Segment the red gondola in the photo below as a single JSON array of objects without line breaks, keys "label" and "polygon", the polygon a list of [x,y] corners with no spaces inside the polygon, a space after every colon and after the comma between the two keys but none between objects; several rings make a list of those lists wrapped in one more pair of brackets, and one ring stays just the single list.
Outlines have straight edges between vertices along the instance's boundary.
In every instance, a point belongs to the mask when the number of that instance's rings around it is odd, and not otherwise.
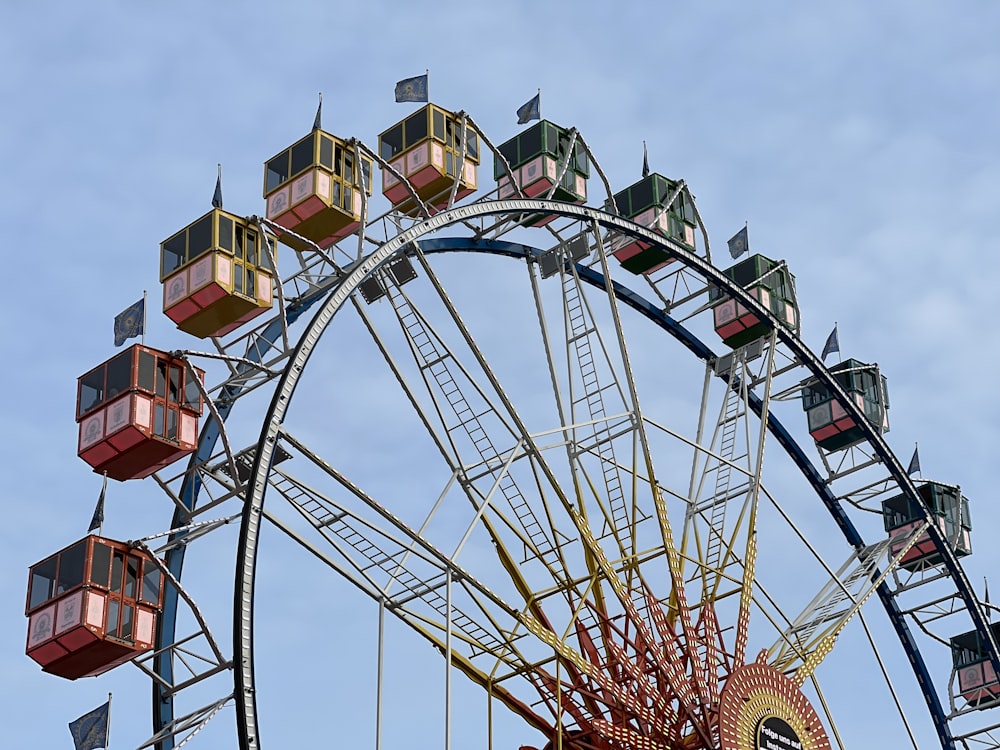
[{"label": "red gondola", "polygon": [[198,437],[198,422],[204,406],[196,380],[203,380],[204,372],[165,352],[136,344],[79,378],[76,419],[79,424],[78,455],[99,472],[118,480],[146,477],[195,450]]},{"label": "red gondola", "polygon": [[162,607],[163,573],[150,555],[126,544],[94,535],[90,535],[31,567],[25,612],[29,620],[26,653],[47,672],[71,679],[98,675],[153,648],[157,619]]}]

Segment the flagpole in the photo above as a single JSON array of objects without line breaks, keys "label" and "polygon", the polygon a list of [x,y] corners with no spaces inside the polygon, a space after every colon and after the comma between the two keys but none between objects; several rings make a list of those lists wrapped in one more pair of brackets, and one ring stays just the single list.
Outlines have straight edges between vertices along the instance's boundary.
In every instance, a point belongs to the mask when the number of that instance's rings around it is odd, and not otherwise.
[{"label": "flagpole", "polygon": [[105,741],[105,750],[109,750],[110,746],[110,722],[111,710],[112,694],[110,691],[108,694],[108,711],[106,728]]},{"label": "flagpole", "polygon": [[[145,345],[145,330],[146,326],[147,290],[144,289],[143,294],[143,304],[142,308],[143,312],[142,329],[142,335],[141,342],[144,347]],[[219,166],[220,170],[221,170],[221,165]]]}]

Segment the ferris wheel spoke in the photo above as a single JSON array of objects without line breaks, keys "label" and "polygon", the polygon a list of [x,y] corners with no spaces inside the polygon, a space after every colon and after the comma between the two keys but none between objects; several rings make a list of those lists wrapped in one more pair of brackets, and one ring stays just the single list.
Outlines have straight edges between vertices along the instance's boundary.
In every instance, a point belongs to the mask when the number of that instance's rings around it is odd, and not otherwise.
[{"label": "ferris wheel spoke", "polygon": [[[654,700],[650,702],[642,700],[635,687],[645,685],[638,692],[650,697],[656,693],[656,689],[643,674],[640,680],[630,684],[619,675],[615,679],[603,668],[598,655],[593,651],[588,659],[585,651],[577,651],[527,614],[525,621],[528,630],[540,640],[552,647],[565,663],[576,667],[580,674],[586,677],[590,686],[572,683],[556,685],[559,691],[570,693],[589,692],[602,696],[601,700],[611,715],[618,713],[617,720],[613,725],[603,717],[603,712],[598,714],[576,712],[575,718],[583,727],[596,729],[599,733],[610,739],[614,731],[622,729],[631,722],[638,722],[649,728],[654,735],[665,739],[674,737],[676,733],[676,722],[670,726],[676,715],[665,700]],[[709,732],[701,717],[693,714],[692,707],[681,705],[680,710],[695,731],[706,736]]]},{"label": "ferris wheel spoke", "polygon": [[[602,512],[604,532],[613,537],[623,558],[635,555],[635,525],[640,515],[634,495],[631,504],[627,499],[623,471],[615,457],[615,443],[633,434],[635,421],[614,363],[572,262],[560,264],[559,275],[561,291],[560,302],[566,359],[565,390],[559,387],[558,368],[544,321],[546,316],[533,269],[531,274],[534,294],[555,392],[556,404],[565,433],[576,493],[582,509],[591,503],[581,502],[585,493]],[[597,465],[597,482],[587,475],[586,464],[588,459]],[[570,261],[575,253],[570,249]],[[586,242],[581,238],[574,243]]]},{"label": "ferris wheel spoke", "polygon": [[[631,369],[630,357],[620,316],[617,296],[613,287],[606,253],[596,222],[593,227],[597,245],[597,252],[608,301],[608,307],[622,365],[622,375],[627,402],[635,415],[636,439],[638,454],[637,469],[641,468],[649,478],[653,511],[659,530],[659,540],[665,553],[671,584],[671,604],[680,623],[682,638],[687,647],[693,685],[703,711],[708,709],[714,699],[708,683],[697,652],[698,635],[692,617],[684,582],[682,560],[674,541],[674,535],[666,502],[656,476],[650,444],[641,408],[635,379]],[[646,623],[634,615],[639,629],[644,629]],[[695,722],[699,734],[707,730]],[[634,605],[625,609],[631,616]]]},{"label": "ferris wheel spoke", "polygon": [[[693,449],[691,476],[681,543],[681,562],[693,559],[695,570],[688,583],[699,582],[700,596],[690,607],[699,614],[693,631],[696,648],[693,659],[704,676],[711,699],[717,698],[720,677],[746,660],[755,576],[757,506],[760,489],[759,480],[766,442],[766,423],[775,340],[772,334],[763,376],[756,379],[765,386],[761,423],[754,422],[749,402],[751,378],[747,364],[751,349],[762,350],[755,344],[735,351],[723,375],[724,386],[714,430],[707,430],[707,414],[715,381],[711,376],[718,368],[707,368]],[[732,651],[727,650],[719,630],[716,604],[733,594],[738,594]],[[702,442],[706,432],[711,435]],[[694,556],[686,552],[691,547]]]},{"label": "ferris wheel spoke", "polygon": [[756,440],[756,456],[750,456],[751,437],[747,435],[748,455],[751,471],[751,477],[748,498],[749,511],[747,519],[746,546],[744,572],[741,587],[735,647],[736,664],[740,664],[746,662],[746,649],[749,633],[749,624],[754,583],[757,578],[755,570],[758,547],[756,526],[758,505],[761,492],[760,479],[762,472],[767,433],[767,423],[770,406],[771,388],[776,340],[776,331],[772,331],[767,349],[766,373],[759,417],[759,430]]},{"label": "ferris wheel spoke", "polygon": [[[597,508],[603,531],[600,537],[588,543],[588,533],[584,533],[587,566],[593,574],[601,574],[605,581],[624,579],[624,587],[614,589],[615,599],[626,606],[625,617],[639,621],[631,599],[642,578],[636,558],[639,521],[649,519],[640,510],[635,486],[625,488],[623,473],[635,477],[637,465],[622,467],[616,457],[615,442],[636,458],[635,419],[601,331],[572,262],[590,253],[575,247],[586,241],[582,237],[572,240],[564,257],[561,245],[554,249],[560,290],[554,324],[550,327],[534,266],[528,267],[557,409],[565,438],[570,472],[578,505],[574,525],[579,529],[592,523],[586,508]],[[602,587],[596,587],[594,598],[576,609],[576,639],[592,661],[611,671],[622,669],[611,634]],[[621,570],[611,571],[601,561],[605,554],[598,543],[611,540],[621,561]],[[560,321],[564,336],[559,348],[566,352],[563,376],[549,329],[556,329]],[[626,489],[633,499],[626,500]]]},{"label": "ferris wheel spoke", "polygon": [[[635,649],[639,653],[652,655],[653,661],[661,670],[666,662],[659,658],[660,645],[655,637],[650,624],[639,610],[635,599],[645,600],[652,619],[663,616],[663,624],[666,619],[652,601],[643,596],[642,592],[629,590],[620,574],[613,568],[593,534],[585,518],[576,513],[576,523],[581,535],[581,541],[602,577],[614,594],[616,602],[623,610],[624,616],[630,627],[634,628]],[[692,669],[691,679],[697,699],[693,700],[687,684],[688,676],[680,674],[674,669],[663,673],[670,696],[687,696],[688,700],[682,702],[682,710],[696,727],[700,727],[698,731],[707,731],[708,720],[702,713],[710,701],[703,677],[698,669]],[[682,591],[675,591],[683,623],[684,614],[686,608]],[[685,641],[690,645],[693,626],[685,630]],[[604,633],[609,634],[606,643],[610,643],[610,629],[605,622]],[[670,627],[664,625],[663,629],[664,635]],[[607,654],[602,654],[602,658],[607,660]]]},{"label": "ferris wheel spoke", "polygon": [[[512,710],[528,719],[531,724],[550,732],[551,726],[529,707],[526,702],[500,686],[500,682],[516,677],[527,678],[545,698],[545,690],[539,688],[538,668],[528,656],[518,652],[516,631],[527,621],[548,633],[550,638],[557,638],[537,602],[527,606],[534,612],[516,613],[465,571],[449,561],[424,540],[419,532],[409,529],[398,519],[392,519],[393,531],[403,531],[410,542],[393,538],[388,530],[378,529],[341,506],[309,489],[309,500],[294,502],[299,509],[322,502],[325,511],[310,510],[309,514],[316,519],[323,518],[323,536],[335,538],[336,558],[352,558],[345,564],[339,564],[327,553],[295,535],[298,541],[372,597],[384,599],[390,612],[441,649],[448,649],[446,634],[450,631],[454,639],[450,650],[454,665],[479,684],[486,686]],[[441,591],[449,571],[469,604],[448,606],[448,599]],[[272,482],[287,496],[293,495],[287,484],[293,480],[283,472],[276,472],[283,477]],[[417,563],[433,563],[431,572],[418,578],[413,572],[421,566]],[[288,533],[290,528],[268,513],[267,518]],[[597,704],[585,699],[583,711],[598,711]],[[383,574],[377,581],[372,575],[376,568]],[[486,658],[493,666],[475,666]],[[325,514],[336,515],[336,522],[329,522]],[[350,487],[350,482],[340,477],[339,484]],[[383,507],[368,497],[367,505]],[[579,680],[572,663],[569,671]],[[422,555],[414,545],[418,545],[426,551]],[[306,490],[300,483],[296,490]],[[352,494],[361,495],[355,487]],[[359,578],[359,570],[367,574]]]},{"label": "ferris wheel spoke", "polygon": [[[509,524],[530,554],[557,578],[568,578],[566,561],[562,558],[559,541],[550,523],[535,512],[508,465],[515,460],[527,460],[546,477],[549,491],[561,497],[561,491],[537,446],[464,324],[452,307],[441,285],[425,261],[424,268],[439,299],[443,303],[475,364],[477,378],[464,366],[455,349],[444,341],[418,306],[399,287],[386,284],[387,295],[424,386],[424,392],[433,406],[422,410],[424,425],[433,425],[439,447],[444,446],[466,486],[479,486],[478,492],[484,498],[497,494],[503,498],[512,512],[517,525]],[[398,364],[393,366],[412,403],[419,404],[417,392],[408,385]],[[388,351],[388,345],[379,344],[384,353]]]},{"label": "ferris wheel spoke", "polygon": [[177,747],[185,744],[197,734],[228,704],[233,700],[233,695],[229,694],[183,716],[177,717],[155,735],[137,748],[137,750],[158,746],[167,739],[176,740],[179,736],[181,740]]},{"label": "ferris wheel spoke", "polygon": [[[509,633],[515,625],[515,610],[404,522],[329,466],[327,470],[341,488],[347,490],[342,500],[335,500],[281,470],[274,471],[271,485],[300,515],[304,516],[334,550],[337,559],[342,560],[341,571],[347,570],[354,582],[371,596],[385,600],[392,611],[419,603],[443,618],[451,611],[452,626],[472,648],[501,660],[509,660]],[[466,614],[453,604],[449,610],[444,592],[448,572],[458,581],[457,587],[467,593],[472,609]],[[349,507],[347,500],[360,501],[358,509]],[[361,509],[372,511],[367,515],[361,515]],[[274,521],[277,517],[271,512],[268,519]]]},{"label": "ferris wheel spoke", "polygon": [[[900,540],[886,540],[865,550],[854,569],[848,572],[840,571],[837,580],[838,587],[819,607],[810,606],[813,610],[824,613],[832,621],[812,643],[806,660],[796,671],[793,679],[801,685],[815,670],[818,665],[833,649],[835,641],[842,630],[860,611],[862,606],[876,591],[924,533],[930,524],[926,522],[918,525],[898,550],[894,546],[892,559],[885,570],[875,576],[875,562],[883,557],[892,542],[898,544]],[[842,601],[850,601],[850,606],[831,617],[829,613]],[[862,583],[865,587],[852,597],[850,588]],[[813,628],[815,619],[808,624]]]},{"label": "ferris wheel spoke", "polygon": [[[523,502],[516,484],[504,485],[504,476],[497,477],[494,472],[494,484],[501,487],[521,527],[530,532],[533,528],[537,528],[538,522],[524,512],[528,507],[527,503]],[[433,352],[435,362],[439,363],[451,357],[451,353],[443,347],[427,346],[427,342],[431,342],[430,328],[421,325],[418,333],[409,335],[411,351],[421,352],[422,347],[418,342],[422,337],[424,341],[423,349]],[[390,299],[394,299],[394,306],[397,311],[405,309],[405,314],[396,313],[400,320],[410,319],[408,331],[416,330],[419,324],[415,322],[420,320],[420,314],[409,305],[409,301],[401,293],[397,301],[390,292]],[[491,532],[501,558],[510,561],[505,564],[512,578],[518,581],[522,579],[502,541],[495,532]],[[506,514],[502,514],[495,505],[489,502],[490,493],[484,493],[480,508],[488,511],[483,514],[484,523],[488,516],[506,519]],[[453,408],[456,402],[462,403],[462,408],[453,409],[457,413],[474,411],[465,407],[465,404],[459,401],[461,390],[453,387],[450,391],[449,402]],[[566,587],[561,588],[571,603],[575,601],[582,601],[581,591],[572,586]],[[452,385],[450,375],[439,370],[434,379],[435,384],[442,385],[442,378],[447,378],[444,382]],[[527,601],[533,601],[533,593],[531,588],[518,584],[518,588],[522,591]],[[551,516],[554,509],[550,507],[543,509],[545,518],[549,524],[553,523]],[[565,573],[555,576],[556,580],[569,579],[569,570],[564,568]],[[576,617],[585,618],[587,610],[577,609]],[[541,475],[551,475],[551,471],[542,466]],[[596,631],[595,623],[589,622],[587,626]],[[514,525],[509,521],[504,521],[507,528]],[[479,440],[478,445],[486,445],[486,440]],[[535,614],[542,614],[533,604]],[[514,412],[513,419],[516,423],[519,419]],[[425,359],[431,359],[425,351],[423,355]],[[574,519],[574,525],[579,526],[579,520]],[[415,402],[417,398],[411,397],[411,402]],[[480,455],[481,459],[489,457]],[[484,475],[490,474],[487,470]],[[425,418],[425,422],[431,421]],[[565,501],[559,504],[565,505]],[[369,330],[374,328],[370,325]],[[397,374],[397,379],[401,379]],[[436,412],[440,414],[440,409]],[[525,518],[529,519],[526,523]]]},{"label": "ferris wheel spoke", "polygon": [[[329,524],[324,534],[334,554],[305,538],[271,511],[265,511],[266,519],[375,600],[384,601],[388,610],[399,620],[443,651],[447,650],[452,664],[475,682],[485,687],[510,709],[543,731],[551,731],[551,725],[513,692],[503,686],[503,681],[523,676],[532,666],[531,660],[517,650],[517,617],[487,589],[467,573],[438,555],[418,553],[413,546],[383,530],[349,517],[346,511],[327,501],[331,510],[336,509],[341,517],[337,523]],[[420,541],[418,533],[407,530],[413,542]],[[320,495],[312,493],[312,503],[319,502]],[[419,568],[429,571],[419,576],[413,572]],[[444,587],[453,585],[450,596]],[[457,598],[466,603],[454,603]]]},{"label": "ferris wheel spoke", "polygon": [[[525,634],[517,635],[522,617],[426,540],[420,531],[411,529],[314,454],[308,454],[309,458],[352,494],[390,523],[390,530],[375,527],[369,520],[361,519],[346,508],[295,481],[285,472],[277,471],[272,483],[298,510],[314,519],[323,536],[332,542],[342,563],[334,562],[328,554],[293,534],[297,541],[350,579],[373,598],[384,599],[391,612],[441,648],[448,648],[444,635],[449,629],[465,648],[465,654],[450,649],[467,673],[475,669],[476,681],[484,685],[532,672],[533,661],[519,651],[517,643]],[[449,573],[468,601],[467,605],[449,605],[441,590]],[[535,620],[553,633],[539,600],[532,600],[526,606]],[[283,432],[283,438],[296,452],[307,453],[306,447]],[[503,667],[497,676],[490,678],[486,669],[473,666],[484,659],[493,660],[489,673]],[[268,514],[267,518],[290,534],[289,527]],[[303,493],[308,497],[304,500],[293,497]],[[429,567],[420,577],[414,572]]]},{"label": "ferris wheel spoke", "polygon": [[[554,506],[544,506],[543,516],[535,516],[543,519],[555,529],[553,513],[564,514],[574,530],[580,537],[585,559],[591,561],[593,571],[599,574],[602,585],[592,590],[593,598],[588,600],[585,590],[573,585],[556,585],[555,593],[561,592],[575,612],[573,619],[577,625],[570,624],[570,635],[574,632],[576,640],[587,647],[607,665],[611,660],[607,659],[609,641],[606,627],[602,626],[601,619],[605,612],[602,589],[609,588],[608,594],[612,594],[617,607],[621,608],[634,628],[643,634],[646,646],[642,651],[655,651],[654,642],[645,620],[636,604],[636,600],[642,601],[642,596],[634,585],[621,582],[620,578],[630,579],[637,574],[637,567],[627,561],[634,556],[635,542],[628,537],[635,532],[626,524],[624,514],[620,513],[617,519],[611,514],[602,514],[606,521],[610,515],[617,551],[616,557],[623,558],[620,570],[608,560],[606,553],[593,533],[583,505],[579,510],[567,504],[563,498]],[[439,445],[447,445],[448,449],[456,448],[457,444],[449,433],[449,425],[443,423],[442,414],[447,413],[447,405],[456,413],[476,413],[475,409],[467,408],[468,398],[461,387],[453,387],[458,381],[456,374],[471,381],[467,370],[461,366],[452,350],[442,344],[442,337],[433,332],[430,326],[425,323],[424,316],[412,303],[408,295],[392,290],[387,285],[386,294],[392,304],[402,328],[407,335],[409,349],[419,365],[432,362],[436,365],[448,361],[449,367],[437,370],[433,378],[424,377],[423,381],[426,389],[431,392],[435,407],[423,410],[425,423],[432,422],[441,425],[435,429],[442,437],[438,439]],[[687,710],[692,711],[694,705],[703,706],[709,704],[716,693],[706,685],[704,676],[697,674],[700,670],[694,667],[695,676],[673,674],[674,681],[682,684],[667,688],[671,695],[692,690],[688,695],[698,696]],[[500,513],[498,506],[489,500],[493,493],[492,489],[479,491],[481,509],[486,509],[481,515],[484,521],[488,518],[504,519],[506,514]],[[494,449],[494,455],[484,456],[481,452],[478,457],[484,466],[483,477],[491,476],[489,458],[493,458],[493,466],[497,466],[496,460],[500,457],[500,452]],[[652,465],[647,451],[639,447],[631,451],[647,471]],[[601,482],[591,482],[586,472],[575,466],[574,477],[579,486],[596,484],[600,486]],[[611,454],[599,457],[604,466],[610,466],[618,473],[618,460]],[[524,522],[523,516],[518,515],[516,503],[509,503],[521,528],[530,529],[533,524]],[[668,525],[665,531],[663,525],[664,518],[662,512],[659,517],[660,537],[673,540]],[[569,322],[564,324],[572,338],[574,327],[586,327],[586,323],[572,322],[572,316],[568,316]],[[547,624],[544,628],[552,638],[559,639],[564,648],[569,648],[564,637],[558,635]],[[516,424],[522,421],[512,406],[504,415]],[[627,435],[637,446],[642,446],[642,438],[635,436],[636,429],[631,429]],[[542,476],[551,476],[553,472],[540,462],[537,467]],[[688,615],[683,615],[684,625],[694,634],[694,624]],[[591,456],[601,453],[599,437],[594,447],[587,450]],[[437,390],[451,394],[448,399],[434,399]],[[572,417],[562,420],[570,429],[579,419]],[[491,477],[493,485],[501,484],[504,478],[496,476],[494,470]],[[477,356],[477,371],[488,368],[484,361]],[[526,429],[518,437],[527,443],[532,440]],[[505,547],[502,539],[497,539],[501,556],[511,556],[503,551]],[[619,392],[618,399],[623,402],[625,386],[615,385]],[[415,403],[419,401],[414,390],[409,388],[410,401]],[[585,307],[582,303],[574,309],[578,319],[582,317],[580,313]],[[590,421],[600,414],[593,413],[580,415]],[[497,382],[495,389],[502,403],[503,393]],[[688,653],[682,658],[692,663],[696,657]],[[604,478],[606,493],[608,472],[604,471],[598,475]],[[473,394],[478,398],[483,398],[482,390],[473,389]],[[561,579],[569,579],[569,569],[565,567]],[[566,668],[580,667],[572,658]],[[529,462],[534,466],[539,450],[535,456],[531,456]],[[540,612],[537,608],[528,613],[533,617]],[[711,620],[706,619],[702,625],[703,632]],[[606,355],[605,347],[601,344],[597,348]],[[631,385],[632,397],[633,403],[635,398],[635,388]],[[589,602],[585,608],[577,604],[585,601]],[[525,593],[534,595],[535,591],[529,588]],[[693,681],[694,689],[687,686],[688,681]],[[704,723],[704,718],[695,718],[694,721]],[[559,539],[557,531],[550,539]],[[515,435],[509,434],[506,439],[513,440]],[[396,372],[400,372],[402,366],[396,365]],[[396,378],[402,382],[403,378],[398,373]],[[509,527],[511,519],[502,524]],[[465,428],[467,436],[473,431]],[[619,493],[619,498],[623,499],[625,493]],[[486,377],[485,381],[492,381],[492,377]],[[374,326],[370,325],[368,330],[373,330]],[[605,392],[613,389],[602,388]],[[565,295],[567,285],[563,285]],[[459,468],[456,460],[454,468]],[[503,424],[504,420],[500,419],[498,423]],[[605,494],[597,491],[598,496]],[[683,594],[679,597],[683,603]],[[509,466],[501,471],[508,471]],[[557,490],[556,497],[561,497]]]}]

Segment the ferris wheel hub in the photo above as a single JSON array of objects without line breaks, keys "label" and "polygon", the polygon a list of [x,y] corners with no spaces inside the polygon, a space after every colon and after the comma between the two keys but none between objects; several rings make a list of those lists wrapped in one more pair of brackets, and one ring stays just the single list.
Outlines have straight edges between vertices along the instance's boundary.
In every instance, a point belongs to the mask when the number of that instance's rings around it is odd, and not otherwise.
[{"label": "ferris wheel hub", "polygon": [[756,662],[741,666],[730,675],[722,691],[719,716],[720,750],[821,750],[830,748],[830,742],[819,718],[808,699],[793,681],[765,661],[766,656],[763,652]]}]

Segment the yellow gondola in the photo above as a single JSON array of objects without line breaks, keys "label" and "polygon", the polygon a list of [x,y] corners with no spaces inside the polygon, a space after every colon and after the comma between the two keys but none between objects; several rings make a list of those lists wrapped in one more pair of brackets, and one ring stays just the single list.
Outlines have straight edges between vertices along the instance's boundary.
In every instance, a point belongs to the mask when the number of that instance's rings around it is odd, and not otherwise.
[{"label": "yellow gondola", "polygon": [[[478,136],[470,128],[466,128],[464,156],[462,145],[462,123],[460,117],[433,104],[428,105],[384,131],[379,137],[380,156],[408,181],[416,193],[432,212],[445,208],[457,179],[456,201],[477,190],[477,169],[480,161]],[[417,205],[404,184],[390,171],[383,168],[383,193],[398,211],[407,214],[416,214]]]},{"label": "yellow gondola", "polygon": [[161,243],[161,281],[163,285],[163,311],[182,330],[200,338],[225,335],[273,307],[273,272],[270,259],[257,228],[246,219],[218,208],[214,209]]},{"label": "yellow gondola", "polygon": [[[358,162],[353,145],[316,127],[308,135],[266,161],[263,195],[266,200],[266,218],[325,248],[356,230],[360,224],[362,206],[361,189],[371,196],[372,160],[362,154]],[[309,246],[291,235],[282,235],[282,242],[301,251]]]}]

